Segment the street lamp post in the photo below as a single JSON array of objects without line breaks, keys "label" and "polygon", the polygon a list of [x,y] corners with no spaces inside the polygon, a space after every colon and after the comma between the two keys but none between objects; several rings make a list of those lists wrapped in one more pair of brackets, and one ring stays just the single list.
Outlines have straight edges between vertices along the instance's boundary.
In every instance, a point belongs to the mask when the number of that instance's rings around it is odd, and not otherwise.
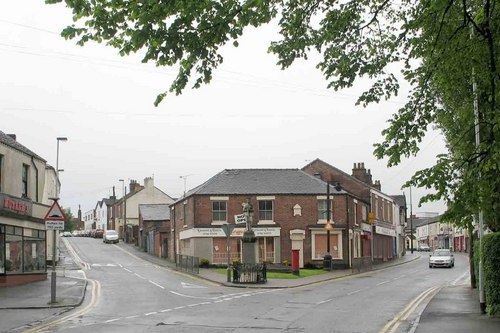
[{"label": "street lamp post", "polygon": [[[54,228],[52,239],[52,260],[51,283],[51,303],[56,303],[56,258],[57,254],[56,247],[56,231]],[[59,145],[60,141],[68,141],[67,137],[56,137],[57,142],[56,165],[56,172],[57,184],[60,184],[59,177]],[[57,198],[59,195],[60,187],[57,193]],[[54,200],[57,201],[57,199]]]},{"label": "street lamp post", "polygon": [[123,203],[124,207],[123,212],[123,238],[125,242],[126,243],[127,243],[127,239],[126,234],[127,236],[126,227],[126,192],[125,186],[124,179],[119,179],[120,182],[122,182],[123,194]]},{"label": "street lamp post", "polygon": [[324,256],[323,268],[329,270],[331,270],[332,258],[330,251],[330,233],[333,229],[333,227],[330,221],[331,220],[330,207],[330,185],[328,181],[327,184],[327,193],[326,202],[327,218],[327,222],[325,225],[324,229],[326,230],[327,244],[327,251],[325,255]]}]

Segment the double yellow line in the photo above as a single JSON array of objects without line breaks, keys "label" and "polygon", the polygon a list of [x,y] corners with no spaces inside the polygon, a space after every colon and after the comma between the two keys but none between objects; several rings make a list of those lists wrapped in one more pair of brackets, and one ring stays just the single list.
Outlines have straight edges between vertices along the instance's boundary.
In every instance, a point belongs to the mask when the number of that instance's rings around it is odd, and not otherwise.
[{"label": "double yellow line", "polygon": [[441,287],[438,286],[427,289],[418,296],[411,302],[399,313],[377,333],[394,333],[398,328],[402,322],[406,320],[425,299],[430,296],[431,298],[438,292]]},{"label": "double yellow line", "polygon": [[97,280],[89,279],[88,280],[92,286],[92,291],[91,300],[89,304],[83,308],[75,312],[65,316],[58,319],[35,327],[31,329],[23,332],[26,333],[32,333],[39,332],[69,320],[73,319],[82,315],[90,311],[97,303],[100,297],[101,287],[100,283]]}]

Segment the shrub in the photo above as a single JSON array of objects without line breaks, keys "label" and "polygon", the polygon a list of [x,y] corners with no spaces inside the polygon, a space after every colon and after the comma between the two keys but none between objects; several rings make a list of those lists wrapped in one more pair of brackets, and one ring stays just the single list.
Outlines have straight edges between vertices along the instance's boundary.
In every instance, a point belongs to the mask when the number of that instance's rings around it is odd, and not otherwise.
[{"label": "shrub", "polygon": [[491,316],[500,316],[500,232],[496,232],[484,236],[482,245],[484,281],[486,304],[487,313]]},{"label": "shrub", "polygon": [[205,258],[201,258],[200,260],[199,267],[201,267],[205,268],[209,267],[210,263],[210,261],[209,260]]},{"label": "shrub", "polygon": [[289,260],[286,259],[282,261],[282,265],[287,266],[289,266],[290,265]]},{"label": "shrub", "polygon": [[304,268],[307,269],[318,269],[318,265],[317,267],[314,263],[308,262],[304,264]]}]

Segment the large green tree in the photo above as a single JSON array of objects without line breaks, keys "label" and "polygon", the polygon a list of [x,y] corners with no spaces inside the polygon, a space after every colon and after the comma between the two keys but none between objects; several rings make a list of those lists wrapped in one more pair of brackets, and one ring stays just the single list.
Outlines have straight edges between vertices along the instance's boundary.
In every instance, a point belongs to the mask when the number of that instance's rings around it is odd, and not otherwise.
[{"label": "large green tree", "polygon": [[[402,158],[418,154],[419,144],[431,126],[439,128],[447,141],[449,153],[438,156],[434,166],[416,173],[408,184],[435,189],[422,200],[444,199],[450,204],[446,217],[467,225],[471,215],[480,210],[484,211],[487,225],[492,229],[500,229],[498,211],[500,207],[498,85],[500,17],[497,0],[353,0],[349,1],[311,0],[65,0],[66,5],[72,9],[74,23],[63,30],[62,35],[82,45],[89,41],[105,42],[124,55],[140,51],[144,62],[154,62],[159,66],[175,66],[179,73],[168,89],[157,97],[156,105],[169,93],[179,94],[190,84],[196,88],[212,80],[212,73],[223,60],[220,49],[228,43],[238,47],[238,39],[248,26],[260,26],[274,21],[279,25],[280,38],[270,44],[269,50],[278,56],[278,64],[283,70],[299,58],[307,58],[312,52],[322,55],[317,67],[324,75],[327,87],[336,90],[354,86],[359,78],[368,78],[373,85],[359,96],[357,103],[364,105],[393,97],[399,92],[401,79],[409,82],[411,88],[406,105],[393,115],[384,131],[384,141],[375,145],[375,156],[388,159],[388,166],[398,165]],[[477,105],[481,142],[475,146],[474,101]],[[49,3],[56,3],[64,0],[45,0]]]}]

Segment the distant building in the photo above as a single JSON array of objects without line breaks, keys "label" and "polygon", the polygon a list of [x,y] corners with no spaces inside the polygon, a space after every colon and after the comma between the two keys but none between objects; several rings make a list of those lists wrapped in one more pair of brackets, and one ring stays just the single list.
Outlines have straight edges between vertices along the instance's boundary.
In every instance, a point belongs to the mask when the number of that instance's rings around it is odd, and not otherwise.
[{"label": "distant building", "polygon": [[156,256],[164,258],[168,258],[169,254],[168,251],[171,234],[170,209],[168,204],[139,204],[139,247],[145,251]]},{"label": "distant building", "polygon": [[[174,202],[174,199],[153,185],[155,180],[151,177],[146,177],[144,180],[144,186],[142,186],[135,180],[131,180],[129,186],[129,192],[123,197],[115,201],[112,205],[110,220],[111,222],[111,228],[119,232],[120,238],[124,238],[126,242],[134,243],[139,246],[139,204],[170,204]],[[126,231],[124,227],[126,224]]]}]

